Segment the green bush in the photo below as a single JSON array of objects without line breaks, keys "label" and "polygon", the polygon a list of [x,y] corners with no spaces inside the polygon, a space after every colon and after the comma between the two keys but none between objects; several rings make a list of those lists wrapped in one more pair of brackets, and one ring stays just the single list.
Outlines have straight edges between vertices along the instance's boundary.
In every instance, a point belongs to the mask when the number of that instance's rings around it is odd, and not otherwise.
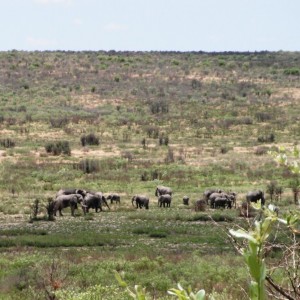
[{"label": "green bush", "polygon": [[289,68],[284,70],[284,74],[287,75],[299,76],[300,74],[300,69],[295,67],[291,68]]},{"label": "green bush", "polygon": [[5,138],[7,139],[1,139],[0,141],[0,145],[5,148],[11,148],[15,147],[15,142],[9,138]]},{"label": "green bush", "polygon": [[166,235],[168,235],[166,231],[159,230],[155,230],[149,233],[149,237],[158,238],[164,238],[168,236]]},{"label": "green bush", "polygon": [[99,160],[93,159],[83,159],[85,160],[81,160],[78,165],[78,168],[85,173],[90,174],[88,173],[93,173],[101,171],[100,170],[100,164]]},{"label": "green bush", "polygon": [[80,140],[81,140],[81,143],[83,147],[87,145],[99,145],[99,138],[94,135],[96,134],[90,133],[92,134],[84,135],[82,136]]},{"label": "green bush", "polygon": [[64,154],[69,156],[71,155],[71,151],[70,146],[68,141],[60,141],[56,142],[50,142],[45,145],[45,149],[47,153],[52,153],[50,154],[57,155]]}]

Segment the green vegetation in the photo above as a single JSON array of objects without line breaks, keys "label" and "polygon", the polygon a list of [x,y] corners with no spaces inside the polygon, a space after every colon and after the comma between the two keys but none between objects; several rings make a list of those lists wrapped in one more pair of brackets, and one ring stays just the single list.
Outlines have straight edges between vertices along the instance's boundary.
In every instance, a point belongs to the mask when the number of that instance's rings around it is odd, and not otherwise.
[{"label": "green vegetation", "polygon": [[[0,53],[0,252],[0,299],[50,299],[55,294],[58,299],[131,299],[128,292],[119,286],[113,271],[123,274],[130,291],[134,291],[134,284],[142,286],[149,297],[157,299],[170,299],[167,290],[193,298],[193,291],[205,290],[206,295],[218,299],[248,299],[248,274],[241,257],[237,256],[227,234],[229,229],[238,226],[247,231],[253,224],[253,218],[241,218],[240,209],[248,190],[264,189],[267,203],[273,202],[283,215],[298,208],[299,174],[289,167],[283,155],[280,159],[286,165],[277,169],[269,152],[281,152],[281,146],[292,150],[300,137],[299,113],[299,70],[300,52],[215,53],[195,52],[118,52],[114,51],[82,52],[34,52],[10,51]],[[121,196],[121,202],[100,213],[91,212],[85,216],[80,207],[71,218],[69,209],[64,209],[64,217],[49,216],[49,206],[59,188],[81,188],[106,194],[114,192]],[[201,199],[205,188],[217,188],[227,191],[235,191],[238,195],[238,209],[195,212],[193,206],[196,200]],[[155,187],[160,184],[171,186],[174,192],[171,208],[159,208],[154,193]],[[134,194],[144,194],[150,196],[150,210],[135,209],[130,202]],[[273,243],[289,245],[288,233],[281,230],[270,235]],[[282,257],[283,251],[271,248],[267,261],[275,266]],[[288,286],[284,271],[279,270],[275,275],[282,286]],[[190,199],[190,206],[182,205],[182,199],[187,194]],[[174,288],[179,283],[188,290]]]}]

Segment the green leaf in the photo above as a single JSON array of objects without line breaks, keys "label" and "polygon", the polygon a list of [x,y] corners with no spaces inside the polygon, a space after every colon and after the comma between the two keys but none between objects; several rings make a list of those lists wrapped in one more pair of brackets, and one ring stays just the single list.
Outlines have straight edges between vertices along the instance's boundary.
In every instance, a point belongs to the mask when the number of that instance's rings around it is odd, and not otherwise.
[{"label": "green leaf", "polygon": [[261,200],[260,200],[256,203],[251,203],[251,205],[254,209],[259,210],[261,209]]},{"label": "green leaf", "polygon": [[299,158],[300,154],[300,152],[298,148],[296,147],[294,147],[293,152],[293,154],[295,158]]},{"label": "green leaf", "polygon": [[260,280],[260,271],[261,267],[258,259],[255,255],[249,255],[247,258],[247,264],[249,268],[250,273],[253,279],[255,279],[256,282],[259,282]]},{"label": "green leaf", "polygon": [[202,289],[198,291],[195,296],[195,300],[204,300],[205,298],[205,290]]},{"label": "green leaf", "polygon": [[114,271],[114,275],[120,286],[121,287],[127,287],[127,283],[123,280],[120,274],[115,270]]},{"label": "green leaf", "polygon": [[232,235],[238,238],[244,238],[256,244],[258,244],[258,241],[249,233],[241,229],[240,229],[236,231],[231,229],[230,228],[229,233]]},{"label": "green leaf", "polygon": [[261,300],[263,299],[259,299],[259,291],[257,282],[251,281],[250,286],[250,299],[253,300]]}]

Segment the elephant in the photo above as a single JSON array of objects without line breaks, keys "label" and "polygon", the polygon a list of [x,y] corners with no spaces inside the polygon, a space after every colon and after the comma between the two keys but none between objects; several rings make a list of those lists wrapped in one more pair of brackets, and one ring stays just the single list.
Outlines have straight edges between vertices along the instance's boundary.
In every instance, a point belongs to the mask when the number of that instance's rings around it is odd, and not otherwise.
[{"label": "elephant", "polygon": [[84,213],[88,213],[90,208],[96,209],[95,210],[95,212],[98,212],[98,208],[101,212],[102,210],[102,203],[103,203],[110,209],[105,197],[103,196],[102,192],[88,192],[84,198],[83,201],[83,207]]},{"label": "elephant", "polygon": [[115,193],[108,195],[107,200],[110,200],[111,204],[114,202],[121,204],[120,203],[120,196],[117,194],[113,194]]},{"label": "elephant", "polygon": [[83,198],[85,196],[87,192],[85,190],[81,189],[61,189],[57,192],[56,197],[58,197],[60,195],[67,195],[74,194],[78,194],[82,195]]},{"label": "elephant", "polygon": [[211,195],[211,194],[215,193],[219,193],[223,192],[222,190],[218,189],[208,189],[204,191],[203,194],[205,201],[206,199],[207,204],[209,204],[209,198]]},{"label": "elephant", "polygon": [[214,208],[215,203],[215,199],[219,197],[226,197],[227,199],[228,195],[226,193],[221,191],[222,192],[215,192],[211,193],[207,201],[207,204],[209,204],[211,208]]},{"label": "elephant", "polygon": [[230,208],[231,210],[232,204],[231,200],[226,197],[217,197],[214,201],[214,208]]},{"label": "elephant", "polygon": [[167,194],[163,194],[165,195],[160,195],[158,198],[158,204],[161,208],[162,206],[165,207],[170,207],[172,199],[171,195]]},{"label": "elephant", "polygon": [[143,195],[135,195],[134,197],[133,195],[132,201],[132,205],[134,205],[134,200],[136,203],[136,208],[140,208],[145,207],[145,209],[149,209],[149,198],[147,196]]},{"label": "elephant", "polygon": [[53,215],[56,216],[57,211],[59,211],[59,215],[62,216],[63,216],[62,211],[63,208],[70,207],[72,216],[74,216],[74,213],[75,209],[79,209],[78,208],[77,204],[83,202],[83,198],[82,195],[78,194],[70,194],[66,195],[60,195],[54,200],[52,204],[53,210]]},{"label": "elephant", "polygon": [[189,205],[189,197],[188,196],[184,196],[183,199],[183,204],[185,205]]},{"label": "elephant", "polygon": [[155,193],[155,196],[158,196],[168,194],[171,196],[172,196],[172,189],[169,187],[161,186],[157,186]]},{"label": "elephant", "polygon": [[230,209],[234,204],[234,208],[236,208],[236,205],[237,193],[233,192],[230,192],[227,194],[229,201],[230,199],[231,205]]},{"label": "elephant", "polygon": [[246,195],[246,200],[248,203],[253,202],[257,203],[258,200],[261,200],[261,206],[264,206],[265,202],[264,192],[260,190],[257,190],[253,191],[249,191]]}]

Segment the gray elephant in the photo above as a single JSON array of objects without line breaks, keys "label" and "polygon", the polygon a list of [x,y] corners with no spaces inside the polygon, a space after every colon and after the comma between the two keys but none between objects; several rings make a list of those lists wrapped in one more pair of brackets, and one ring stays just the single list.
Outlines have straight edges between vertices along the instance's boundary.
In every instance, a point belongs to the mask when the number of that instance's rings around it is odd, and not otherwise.
[{"label": "gray elephant", "polygon": [[217,197],[214,201],[214,208],[230,208],[231,210],[232,204],[231,200],[226,197]]},{"label": "gray elephant", "polygon": [[215,204],[215,199],[221,197],[226,197],[227,199],[228,195],[226,193],[221,191],[222,192],[215,192],[211,193],[207,201],[207,204],[210,205],[211,208],[214,208]]},{"label": "gray elephant", "polygon": [[235,192],[229,192],[227,195],[228,200],[231,202],[231,206],[230,209],[233,205],[235,209],[236,207],[237,193]]},{"label": "gray elephant", "polygon": [[170,187],[162,186],[158,186],[156,187],[155,196],[158,196],[168,194],[171,196],[172,196],[172,189]]},{"label": "gray elephant", "polygon": [[57,192],[56,197],[60,196],[61,195],[79,194],[83,197],[85,196],[87,192],[86,191],[82,189],[77,189],[73,188],[71,189],[61,189]]},{"label": "gray elephant", "polygon": [[189,204],[189,197],[185,195],[183,198],[183,204],[188,206]]},{"label": "gray elephant", "polygon": [[162,206],[165,207],[170,207],[172,199],[171,195],[167,194],[163,194],[165,195],[160,195],[158,198],[158,204],[161,208]]},{"label": "gray elephant", "polygon": [[248,203],[253,202],[257,203],[258,200],[261,200],[261,203],[262,207],[265,203],[265,201],[264,192],[260,190],[256,190],[254,191],[249,191],[246,195],[246,200]]},{"label": "gray elephant", "polygon": [[53,215],[56,216],[57,211],[59,211],[59,215],[62,216],[63,216],[62,211],[63,208],[70,207],[71,209],[71,213],[73,217],[75,209],[78,209],[78,203],[80,203],[84,200],[83,199],[82,195],[78,194],[70,194],[68,195],[60,195],[54,200],[52,204],[53,210]]},{"label": "gray elephant", "polygon": [[103,196],[102,192],[88,192],[84,198],[83,201],[83,207],[84,213],[88,213],[90,208],[96,209],[95,210],[95,212],[98,212],[98,210],[102,211],[102,203],[103,203],[110,209],[105,197]]},{"label": "gray elephant", "polygon": [[207,204],[209,204],[209,197],[212,195],[210,194],[216,193],[220,193],[223,191],[219,189],[208,189],[203,192],[204,200],[206,200]]},{"label": "gray elephant", "polygon": [[149,209],[149,198],[147,196],[141,195],[135,195],[134,197],[133,195],[132,201],[132,205],[134,205],[134,200],[136,204],[136,208],[140,208],[145,207],[145,209]]},{"label": "gray elephant", "polygon": [[121,204],[120,203],[120,196],[117,194],[112,193],[114,194],[109,194],[107,198],[108,201],[109,199],[112,205],[113,203],[113,202]]}]

